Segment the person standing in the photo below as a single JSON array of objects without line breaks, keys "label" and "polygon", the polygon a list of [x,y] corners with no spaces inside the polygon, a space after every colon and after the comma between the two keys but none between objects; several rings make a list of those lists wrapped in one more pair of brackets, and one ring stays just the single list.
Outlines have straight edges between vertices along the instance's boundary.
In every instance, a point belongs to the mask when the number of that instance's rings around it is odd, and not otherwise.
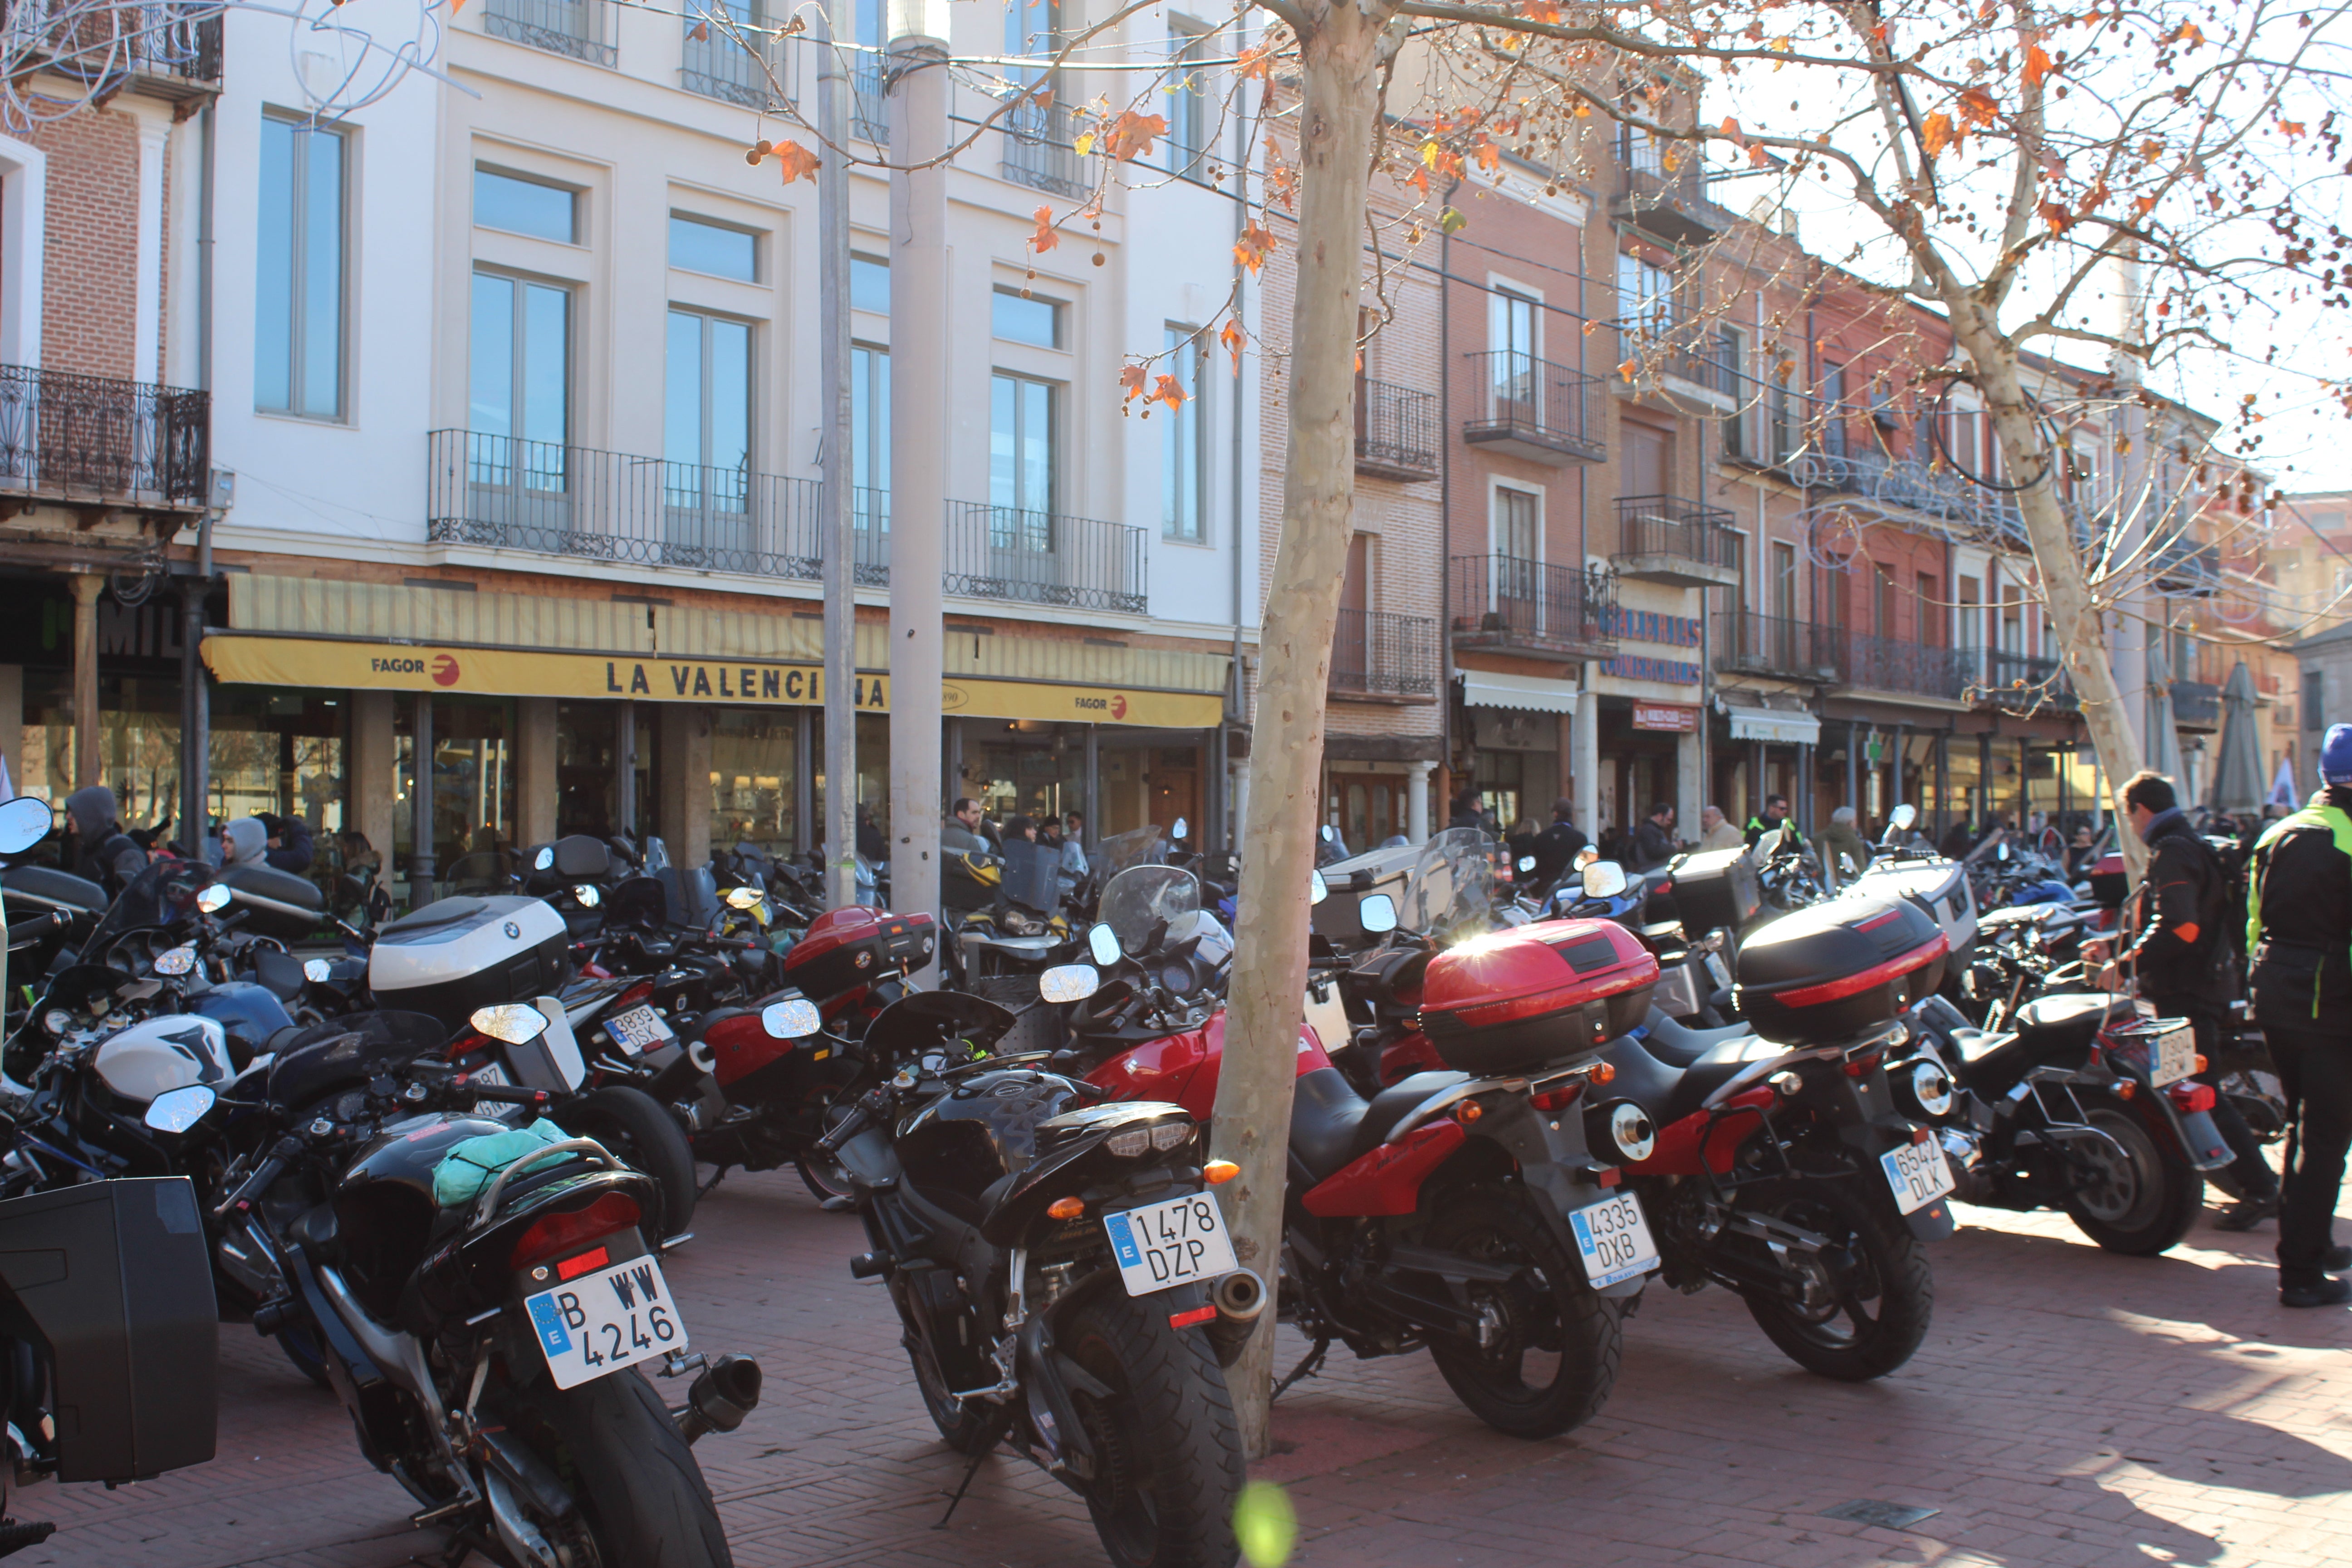
[{"label": "person standing", "polygon": [[991,847],[982,831],[984,816],[980,803],[971,797],[960,797],[954,802],[950,816],[942,827],[940,844],[941,851],[949,853],[990,852]]},{"label": "person standing", "polygon": [[1672,832],[1675,819],[1675,806],[1663,802],[1654,806],[1652,813],[1636,828],[1633,850],[1634,871],[1646,871],[1666,864],[1678,852]]},{"label": "person standing", "polygon": [[[1832,810],[1830,826],[1822,834],[1821,843],[1824,865],[1843,881],[1866,868],[1872,861],[1872,850],[1857,828],[1855,809],[1849,805],[1842,805]],[[1841,863],[1839,858],[1842,854],[1851,860],[1851,868]]]},{"label": "person standing", "polygon": [[[2222,1029],[2233,995],[2234,951],[2221,929],[2229,897],[2221,863],[2179,809],[2171,781],[2145,769],[2126,781],[2122,795],[2129,820],[2149,852],[2148,864],[2126,921],[2137,933],[2130,946],[2102,972],[2103,983],[2127,970],[2137,980],[2137,992],[2165,1016],[2189,1018],[2194,1029],[2198,1055],[2210,1066],[2197,1080],[2212,1085],[2218,1079]],[[2235,1156],[2230,1170],[2242,1195],[2219,1223],[2224,1229],[2247,1230],[2279,1213],[2280,1187],[2258,1141],[2227,1096],[2218,1096],[2210,1115]]]},{"label": "person standing", "polygon": [[1746,842],[1738,828],[1730,824],[1719,806],[1712,805],[1703,805],[1700,820],[1701,835],[1697,847],[1702,852],[1739,847]]},{"label": "person standing", "polygon": [[1789,804],[1785,796],[1775,794],[1767,797],[1762,814],[1751,819],[1745,831],[1745,841],[1752,847],[1764,834],[1784,826],[1788,827],[1790,839],[1796,847],[1801,847],[1804,845],[1803,836],[1789,821]]},{"label": "person standing", "polygon": [[2320,789],[2301,810],[2273,824],[2257,843],[2250,868],[2247,938],[2255,1019],[2263,1030],[2288,1105],[2289,1135],[2277,1249],[2281,1305],[2306,1309],[2352,1300],[2352,1280],[2334,1277],[2352,1268],[2352,1248],[2333,1244],[2332,1223],[2352,1137],[2352,725],[2336,724],[2324,736],[2319,763]]},{"label": "person standing", "polygon": [[1537,864],[1533,878],[1538,888],[1550,887],[1573,866],[1576,855],[1587,846],[1587,837],[1573,824],[1573,801],[1564,795],[1555,800],[1551,822],[1535,839],[1534,855]]}]

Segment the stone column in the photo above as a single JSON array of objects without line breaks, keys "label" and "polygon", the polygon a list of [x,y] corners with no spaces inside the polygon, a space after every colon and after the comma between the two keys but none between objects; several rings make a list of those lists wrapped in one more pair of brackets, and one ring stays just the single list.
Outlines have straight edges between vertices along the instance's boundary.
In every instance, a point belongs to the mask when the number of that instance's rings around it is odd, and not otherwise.
[{"label": "stone column", "polygon": [[77,789],[100,783],[102,771],[100,752],[100,710],[96,605],[105,581],[100,575],[77,573],[69,579],[75,605],[73,642],[74,783]]},{"label": "stone column", "polygon": [[379,877],[389,880],[395,809],[395,698],[390,690],[357,690],[352,694],[351,770],[352,805],[352,824],[384,860]]},{"label": "stone column", "polygon": [[1432,774],[1435,765],[1433,762],[1415,760],[1407,763],[1410,779],[1407,790],[1407,837],[1415,845],[1425,844],[1430,835]]},{"label": "stone column", "polygon": [[[1698,822],[1701,806],[1705,804],[1706,781],[1703,776],[1702,735],[1695,730],[1676,736],[1677,790],[1675,795],[1677,817],[1675,832],[1676,838],[1696,840],[1699,834]],[[1702,709],[1697,722],[1703,725],[1706,718]]]},{"label": "stone column", "polygon": [[1573,722],[1573,752],[1572,763],[1576,826],[1596,843],[1600,835],[1600,759],[1598,735],[1599,698],[1588,685],[1579,691]]},{"label": "stone column", "polygon": [[672,864],[681,869],[706,865],[710,858],[710,720],[708,709],[690,704],[667,703],[660,706],[660,829]]},{"label": "stone column", "polygon": [[557,700],[551,697],[518,698],[518,739],[516,763],[518,844],[526,847],[551,842],[556,837],[559,799],[557,767]]}]

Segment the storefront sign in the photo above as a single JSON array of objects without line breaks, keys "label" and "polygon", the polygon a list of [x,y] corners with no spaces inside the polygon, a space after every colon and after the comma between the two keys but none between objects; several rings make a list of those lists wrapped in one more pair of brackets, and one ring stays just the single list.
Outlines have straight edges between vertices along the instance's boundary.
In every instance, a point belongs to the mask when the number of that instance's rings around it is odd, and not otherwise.
[{"label": "storefront sign", "polygon": [[1696,617],[1618,606],[1609,618],[1609,635],[1619,639],[1696,648],[1701,643],[1701,622]]},{"label": "storefront sign", "polygon": [[[625,657],[214,634],[203,642],[203,658],[218,680],[297,688],[450,691],[467,693],[782,706],[821,706],[824,699],[821,666],[759,661]],[[941,684],[941,711],[985,718],[1128,724],[1162,728],[1205,728],[1221,722],[1224,707],[1222,694],[1132,690],[1015,680],[954,679]],[[855,702],[861,711],[889,710],[887,676],[866,671],[858,677]]]},{"label": "storefront sign", "polygon": [[1622,654],[1600,665],[1601,674],[1624,679],[1650,681],[1666,684],[1695,685],[1699,682],[1700,673],[1696,662],[1670,660],[1649,657]]},{"label": "storefront sign", "polygon": [[1642,702],[1637,700],[1632,706],[1632,727],[1636,730],[1685,733],[1696,733],[1697,727],[1697,709],[1685,706]]}]

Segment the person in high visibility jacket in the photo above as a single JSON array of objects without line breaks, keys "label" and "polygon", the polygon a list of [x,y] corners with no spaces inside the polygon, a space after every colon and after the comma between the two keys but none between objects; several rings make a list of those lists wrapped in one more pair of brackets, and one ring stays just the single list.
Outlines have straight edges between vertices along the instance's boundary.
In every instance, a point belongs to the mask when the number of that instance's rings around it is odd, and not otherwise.
[{"label": "person in high visibility jacket", "polygon": [[2317,1307],[2352,1300],[2352,1281],[2337,1276],[2352,1269],[2352,1248],[2333,1244],[2332,1223],[2352,1138],[2352,725],[2336,724],[2325,735],[2318,768],[2321,788],[2301,810],[2273,824],[2256,845],[2249,866],[2248,940],[2254,1017],[2263,1030],[2288,1104],[2290,1128],[2277,1248],[2281,1301],[2288,1307]]}]

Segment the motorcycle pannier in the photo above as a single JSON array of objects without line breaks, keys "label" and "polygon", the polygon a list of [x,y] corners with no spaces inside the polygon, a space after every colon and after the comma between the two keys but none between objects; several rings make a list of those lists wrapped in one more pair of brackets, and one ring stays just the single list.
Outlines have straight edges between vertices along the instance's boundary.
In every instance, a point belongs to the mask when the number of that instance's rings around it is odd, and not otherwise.
[{"label": "motorcycle pannier", "polygon": [[1836,1044],[1893,1019],[1939,984],[1948,943],[1936,922],[1908,900],[1849,896],[1783,915],[1757,929],[1740,947],[1737,959],[1735,1001],[1742,1016],[1770,1041],[1795,1046]]},{"label": "motorcycle pannier", "polygon": [[895,913],[860,906],[849,906],[822,913],[783,958],[785,981],[814,999],[828,999],[879,979],[929,963],[937,944],[936,922],[928,912]]},{"label": "motorcycle pannier", "polygon": [[479,1007],[557,994],[568,973],[569,932],[563,917],[543,900],[518,896],[446,898],[381,928],[372,951],[367,983],[382,1007],[431,1014],[454,1032]]},{"label": "motorcycle pannier", "polygon": [[1520,1073],[1592,1053],[1646,1017],[1659,967],[1633,933],[1611,921],[1573,920],[1539,922],[1489,935],[1440,952],[1430,960],[1422,988],[1421,1025],[1448,1068],[1482,1075]]},{"label": "motorcycle pannier", "polygon": [[246,930],[283,941],[297,941],[311,934],[324,921],[324,900],[318,885],[300,876],[262,863],[232,867],[222,872],[218,879],[231,889],[235,909],[247,912]]},{"label": "motorcycle pannier", "polygon": [[1685,936],[1695,940],[1717,928],[1741,929],[1755,918],[1761,906],[1760,891],[1752,856],[1747,846],[1685,855],[1672,868],[1671,891]]}]

